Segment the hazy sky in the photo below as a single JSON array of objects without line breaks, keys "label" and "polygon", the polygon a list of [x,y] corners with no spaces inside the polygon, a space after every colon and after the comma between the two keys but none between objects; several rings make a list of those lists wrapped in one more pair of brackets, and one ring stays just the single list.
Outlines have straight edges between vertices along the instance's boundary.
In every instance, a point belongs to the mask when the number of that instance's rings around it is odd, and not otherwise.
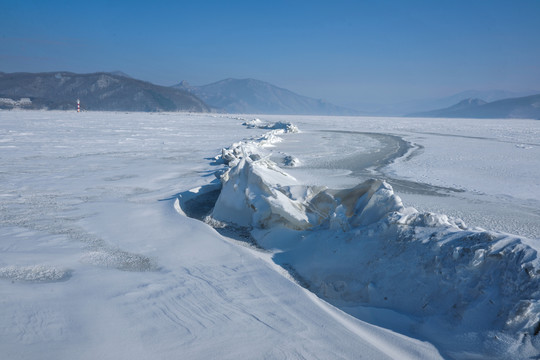
[{"label": "hazy sky", "polygon": [[39,72],[64,70],[82,73],[121,70],[134,77],[162,85],[172,85],[184,79],[197,86],[228,78],[257,78],[302,94],[344,105],[374,102],[386,103],[412,99],[444,96],[471,89],[540,90],[540,0],[434,0],[280,1],[191,0],[187,1],[120,1],[0,0],[0,72]]}]

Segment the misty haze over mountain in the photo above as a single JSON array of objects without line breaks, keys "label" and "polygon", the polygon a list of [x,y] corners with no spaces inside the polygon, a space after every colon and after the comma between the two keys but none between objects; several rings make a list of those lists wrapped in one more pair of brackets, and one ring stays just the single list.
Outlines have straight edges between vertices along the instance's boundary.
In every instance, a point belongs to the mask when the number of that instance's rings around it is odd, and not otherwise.
[{"label": "misty haze over mountain", "polygon": [[246,113],[308,115],[359,115],[358,111],[334,105],[323,100],[306,97],[263,81],[252,79],[234,79],[230,78],[210,84],[201,86],[191,86],[185,80],[173,87],[191,92],[216,109],[230,113]]},{"label": "misty haze over mountain", "polygon": [[65,72],[41,73],[0,73],[0,108],[7,109],[15,108],[32,109],[74,109],[76,100],[81,98],[82,110],[149,111],[179,111],[270,114],[351,116],[355,115],[392,116],[499,118],[540,118],[538,97],[539,91],[513,92],[500,90],[486,91],[466,91],[447,97],[435,99],[428,99],[375,107],[366,106],[355,110],[338,106],[322,100],[303,96],[263,81],[252,79],[227,79],[201,86],[193,86],[185,81],[173,86],[161,86],[135,79],[120,70],[106,73],[80,74]]},{"label": "misty haze over mountain", "polygon": [[360,112],[364,115],[397,116],[402,116],[418,112],[423,112],[442,109],[455,105],[461,101],[468,99],[481,99],[487,102],[490,102],[504,99],[522,97],[531,95],[540,94],[540,90],[517,91],[495,90],[468,90],[444,97],[428,98],[392,103],[391,102],[379,104],[366,103],[357,105]]},{"label": "misty haze over mountain", "polygon": [[540,119],[540,94],[536,95],[514,98],[504,99],[491,102],[487,102],[481,99],[466,99],[454,105],[447,108],[430,111],[409,114],[410,117],[431,117],[454,118],[519,118]]}]

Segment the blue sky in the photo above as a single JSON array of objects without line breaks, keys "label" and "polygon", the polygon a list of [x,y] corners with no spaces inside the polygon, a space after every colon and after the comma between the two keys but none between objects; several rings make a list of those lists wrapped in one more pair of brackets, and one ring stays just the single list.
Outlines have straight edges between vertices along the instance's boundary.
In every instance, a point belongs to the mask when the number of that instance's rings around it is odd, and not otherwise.
[{"label": "blue sky", "polygon": [[184,79],[197,86],[228,78],[257,78],[302,94],[349,106],[365,103],[387,103],[449,95],[469,89],[540,90],[540,0],[469,0],[391,1],[387,0],[329,1],[204,1],[117,1],[0,0],[0,72],[35,72],[64,70],[82,73],[121,70],[134,77],[162,85],[172,85]]}]

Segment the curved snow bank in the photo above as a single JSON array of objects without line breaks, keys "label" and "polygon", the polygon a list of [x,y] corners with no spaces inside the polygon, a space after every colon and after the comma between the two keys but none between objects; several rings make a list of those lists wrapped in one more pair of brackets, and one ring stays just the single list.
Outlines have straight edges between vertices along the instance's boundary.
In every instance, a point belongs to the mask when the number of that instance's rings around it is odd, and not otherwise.
[{"label": "curved snow bank", "polygon": [[[359,305],[390,309],[420,320],[412,331],[440,345],[451,343],[450,348],[481,352],[497,358],[515,358],[518,350],[523,355],[540,353],[540,340],[537,335],[540,330],[540,291],[538,253],[514,236],[465,229],[460,222],[442,215],[419,213],[412,209],[396,209],[396,197],[388,191],[388,212],[383,211],[373,214],[378,216],[363,224],[356,223],[367,209],[354,213],[349,217],[345,211],[336,211],[330,215],[330,224],[290,239],[294,242],[284,251],[275,255],[273,260],[292,271],[301,282],[318,295],[339,307],[353,309]],[[278,243],[280,233],[258,231],[258,239],[267,246]],[[370,201],[383,194],[375,192]]]},{"label": "curved snow bank", "polygon": [[[230,168],[221,175],[222,189],[211,215],[212,219],[252,229],[252,235],[261,247],[279,249],[273,259],[286,268],[304,285],[323,298],[344,309],[364,305],[389,309],[422,319],[414,332],[440,344],[451,340],[467,351],[477,351],[497,357],[512,357],[518,347],[521,355],[540,353],[540,341],[536,336],[540,331],[540,269],[537,251],[511,235],[468,229],[461,220],[438,214],[420,212],[404,206],[389,184],[379,180],[370,180],[350,189],[336,191],[320,187],[304,186],[273,163],[253,151],[253,143],[236,147],[230,162]],[[459,337],[461,333],[475,334],[465,341]]]}]

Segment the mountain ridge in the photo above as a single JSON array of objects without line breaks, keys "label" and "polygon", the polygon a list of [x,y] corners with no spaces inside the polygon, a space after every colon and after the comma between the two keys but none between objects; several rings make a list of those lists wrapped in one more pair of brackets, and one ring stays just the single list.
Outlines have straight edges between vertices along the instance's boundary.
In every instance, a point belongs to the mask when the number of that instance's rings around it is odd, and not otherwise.
[{"label": "mountain ridge", "polygon": [[412,113],[405,116],[410,117],[437,117],[460,118],[525,118],[540,119],[540,94],[504,99],[488,102],[478,99],[465,99],[454,105],[446,108],[429,111]]},{"label": "mountain ridge", "polygon": [[360,108],[363,115],[384,116],[406,116],[409,114],[438,110],[450,107],[465,99],[476,98],[489,102],[510,98],[523,97],[533,95],[540,94],[540,90],[532,90],[512,91],[506,90],[494,89],[492,90],[466,90],[446,96],[438,97],[420,98],[390,103],[366,103],[356,104],[355,108]]},{"label": "mountain ridge", "polygon": [[210,84],[199,86],[192,86],[184,80],[172,87],[188,91],[196,95],[212,107],[230,113],[254,113],[300,115],[358,115],[358,111],[335,105],[320,99],[316,99],[297,94],[287,89],[276,86],[267,82],[250,78],[239,79],[228,78]]},{"label": "mountain ridge", "polygon": [[[58,72],[32,73],[21,72],[17,73],[0,73],[0,108],[7,109],[13,108],[62,110],[75,109],[77,99],[81,100],[81,108],[85,110],[125,111],[143,111],[147,112],[162,111],[179,111],[210,112],[211,108],[194,95],[188,92],[135,79],[124,73],[114,72],[102,72],[83,74],[62,71]],[[21,99],[29,100],[21,103]]]}]

